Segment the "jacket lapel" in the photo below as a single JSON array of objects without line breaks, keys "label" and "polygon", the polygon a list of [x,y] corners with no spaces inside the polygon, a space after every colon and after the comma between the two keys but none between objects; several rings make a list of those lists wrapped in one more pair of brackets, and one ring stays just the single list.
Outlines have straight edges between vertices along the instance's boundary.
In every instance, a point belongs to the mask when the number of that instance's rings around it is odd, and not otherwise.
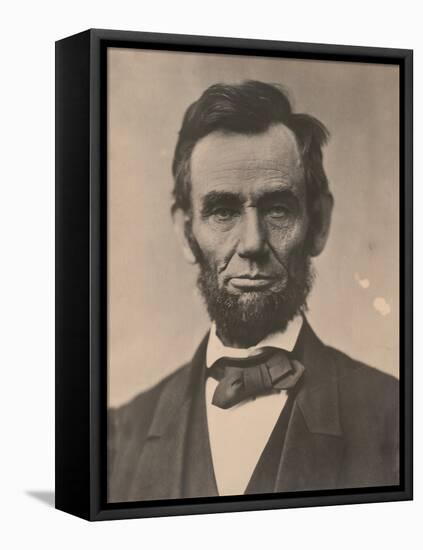
[{"label": "jacket lapel", "polygon": [[337,373],[336,366],[331,359],[329,352],[316,336],[305,319],[299,341],[299,358],[305,367],[304,379],[295,401],[288,426],[276,480],[275,491],[280,492],[326,489],[336,488],[343,452],[344,443],[340,419]]},{"label": "jacket lapel", "polygon": [[130,500],[143,500],[183,498],[183,473],[185,444],[188,431],[189,421],[193,392],[192,383],[195,378],[195,373],[200,371],[204,360],[208,334],[206,335],[196,352],[193,358],[192,362],[173,375],[165,385],[159,399],[141,455],[138,462],[130,495]]}]

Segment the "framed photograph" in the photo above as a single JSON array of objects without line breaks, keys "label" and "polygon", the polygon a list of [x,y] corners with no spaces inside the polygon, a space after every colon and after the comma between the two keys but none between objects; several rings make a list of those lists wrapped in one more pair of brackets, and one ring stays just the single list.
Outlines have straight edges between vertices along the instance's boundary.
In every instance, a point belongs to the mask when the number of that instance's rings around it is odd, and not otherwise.
[{"label": "framed photograph", "polygon": [[92,520],[406,500],[412,499],[412,50],[96,30],[90,30],[56,42],[56,508]]}]

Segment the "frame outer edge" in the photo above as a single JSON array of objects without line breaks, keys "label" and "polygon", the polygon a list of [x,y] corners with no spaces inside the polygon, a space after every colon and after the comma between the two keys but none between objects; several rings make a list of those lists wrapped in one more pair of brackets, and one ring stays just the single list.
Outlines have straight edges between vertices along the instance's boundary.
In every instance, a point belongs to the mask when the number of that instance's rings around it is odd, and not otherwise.
[{"label": "frame outer edge", "polygon": [[[412,274],[412,50],[270,41],[265,40],[209,37],[92,29],[76,36],[89,36],[89,188],[89,378],[86,388],[89,396],[87,411],[89,430],[89,440],[86,446],[90,461],[86,465],[88,493],[88,509],[83,513],[65,510],[90,520],[164,516],[190,514],[273,509],[328,505],[407,500],[412,499]],[[181,49],[206,47],[221,52],[224,48],[265,55],[270,48],[282,54],[299,52],[311,59],[328,56],[338,56],[347,62],[362,57],[374,63],[377,58],[381,62],[402,64],[405,76],[403,105],[404,127],[403,159],[404,207],[401,227],[404,231],[401,243],[405,255],[403,280],[405,315],[401,320],[404,328],[404,358],[406,363],[405,380],[404,434],[405,446],[405,483],[403,489],[395,490],[373,488],[373,492],[361,492],[338,494],[298,494],[290,497],[244,500],[224,500],[213,502],[199,499],[198,504],[167,501],[142,503],[138,506],[128,503],[118,507],[102,508],[104,497],[101,472],[103,467],[102,456],[106,422],[102,392],[108,388],[99,383],[104,377],[104,356],[102,350],[105,335],[104,328],[105,313],[102,301],[106,295],[101,270],[105,268],[103,255],[107,228],[104,224],[104,197],[107,193],[107,185],[103,177],[102,164],[107,161],[101,120],[104,115],[101,95],[106,93],[101,75],[102,49],[108,41],[133,43],[133,47],[137,47],[136,43],[142,42],[146,47],[159,43],[163,48],[167,45]]]}]

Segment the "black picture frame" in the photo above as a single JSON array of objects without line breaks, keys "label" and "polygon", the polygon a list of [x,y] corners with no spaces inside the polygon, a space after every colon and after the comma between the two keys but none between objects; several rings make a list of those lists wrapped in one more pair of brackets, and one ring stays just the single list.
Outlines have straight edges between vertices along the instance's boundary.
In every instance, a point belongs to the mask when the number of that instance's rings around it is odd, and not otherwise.
[{"label": "black picture frame", "polygon": [[[56,42],[56,439],[56,508],[88,520],[98,520],[284,508],[407,500],[412,499],[412,321],[412,144],[413,50],[269,41],[91,29]],[[401,480],[398,486],[327,491],[176,500],[112,504],[106,502],[107,463],[106,459],[107,311],[107,249],[106,142],[107,138],[106,49],[112,47],[216,53],[389,64],[396,64],[400,70],[400,301],[400,454]]]}]

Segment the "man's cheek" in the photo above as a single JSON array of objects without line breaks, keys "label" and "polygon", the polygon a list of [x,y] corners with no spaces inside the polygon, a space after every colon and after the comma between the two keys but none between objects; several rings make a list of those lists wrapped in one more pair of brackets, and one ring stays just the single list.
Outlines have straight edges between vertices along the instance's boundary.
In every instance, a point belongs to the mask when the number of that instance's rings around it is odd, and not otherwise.
[{"label": "man's cheek", "polygon": [[297,250],[303,250],[306,240],[307,232],[302,223],[294,223],[281,230],[273,230],[269,231],[269,241],[273,249],[277,251],[278,255],[287,257]]},{"label": "man's cheek", "polygon": [[208,255],[212,255],[216,257],[223,256],[230,247],[230,235],[223,232],[212,231],[208,228],[203,226],[199,227],[194,225],[194,234],[199,245],[204,253]]}]

